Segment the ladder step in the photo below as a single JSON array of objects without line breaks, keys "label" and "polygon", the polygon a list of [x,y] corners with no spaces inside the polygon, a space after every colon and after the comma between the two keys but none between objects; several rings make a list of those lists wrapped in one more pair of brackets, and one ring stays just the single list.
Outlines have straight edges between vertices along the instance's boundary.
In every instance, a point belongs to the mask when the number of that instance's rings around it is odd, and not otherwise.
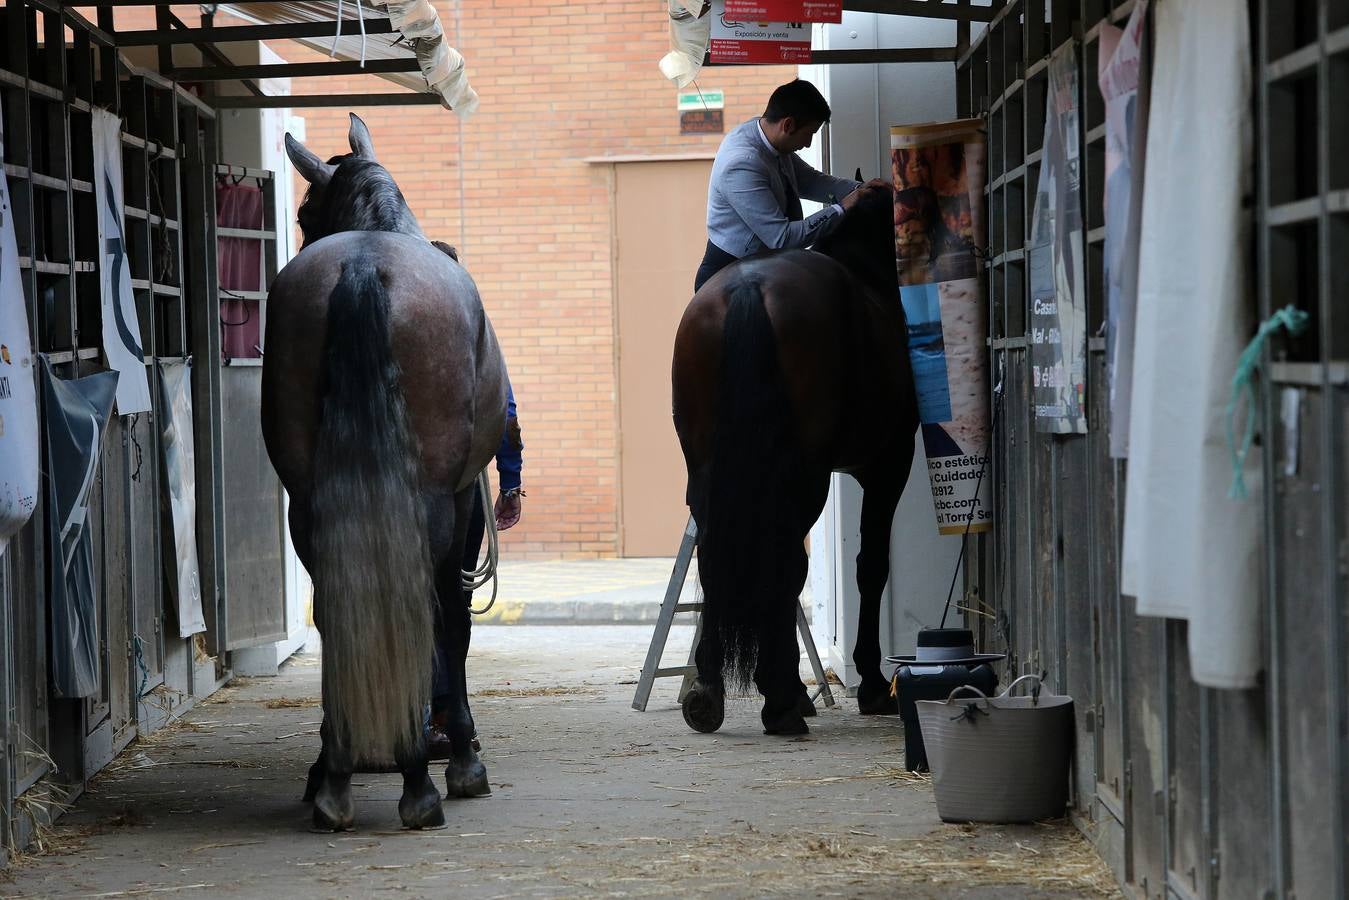
[{"label": "ladder step", "polygon": [[687,603],[678,603],[675,607],[675,612],[700,611],[704,608],[702,602],[689,602]]},{"label": "ladder step", "polygon": [[690,665],[665,668],[657,668],[654,673],[654,677],[659,677],[680,676],[692,674],[696,675],[697,671],[696,666]]}]

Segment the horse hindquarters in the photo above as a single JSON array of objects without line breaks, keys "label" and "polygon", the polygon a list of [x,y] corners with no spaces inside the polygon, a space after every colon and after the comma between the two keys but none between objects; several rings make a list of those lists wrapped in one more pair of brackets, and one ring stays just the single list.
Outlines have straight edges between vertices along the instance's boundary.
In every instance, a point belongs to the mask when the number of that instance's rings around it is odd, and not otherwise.
[{"label": "horse hindquarters", "polygon": [[795,433],[790,400],[779,362],[776,339],[758,282],[744,278],[731,288],[724,322],[721,372],[712,455],[690,497],[698,530],[699,575],[703,591],[703,636],[698,650],[700,690],[691,692],[685,707],[686,720],[697,730],[713,730],[720,725],[723,670],[741,687],[753,680],[764,697],[763,722],[769,733],[800,733],[807,730],[796,701],[800,688],[797,666],[799,654],[794,633],[796,593],[805,577],[805,556],[799,527],[799,483],[805,472]]},{"label": "horse hindquarters", "polygon": [[315,819],[320,826],[350,827],[349,777],[355,763],[398,761],[406,773],[421,768],[411,788],[417,795],[436,792],[426,777],[421,717],[433,670],[434,594],[425,511],[420,494],[421,467],[389,340],[389,297],[373,261],[363,255],[347,261],[329,299],[327,342],[324,352],[322,397],[313,469],[311,516],[317,622],[324,640],[323,685],[328,783],[316,796]]}]

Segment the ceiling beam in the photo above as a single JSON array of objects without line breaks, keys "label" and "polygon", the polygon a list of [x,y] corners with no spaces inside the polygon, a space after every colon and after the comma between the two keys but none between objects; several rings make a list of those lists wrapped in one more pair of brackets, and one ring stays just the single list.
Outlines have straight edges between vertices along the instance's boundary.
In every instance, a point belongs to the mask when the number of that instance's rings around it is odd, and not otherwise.
[{"label": "ceiling beam", "polygon": [[935,19],[975,22],[990,22],[1001,9],[1003,3],[999,2],[991,6],[972,6],[963,0],[959,3],[944,3],[939,0],[843,0],[843,9],[847,11],[910,16]]},{"label": "ceiling beam", "polygon": [[441,104],[441,97],[436,94],[407,91],[392,93],[317,95],[249,96],[218,96],[212,99],[212,105],[220,109],[299,108],[317,108],[332,107],[355,108],[381,106],[420,105]]},{"label": "ceiling beam", "polygon": [[[156,30],[120,32],[115,35],[119,46],[154,46],[168,44],[189,44],[333,37],[336,30],[336,22],[318,22],[193,28],[169,31]],[[397,33],[388,18],[365,19],[365,34],[388,34]],[[358,25],[355,19],[343,19],[343,35],[359,35]]]},{"label": "ceiling beam", "polygon": [[367,60],[363,66],[357,61],[328,61],[322,62],[190,67],[176,67],[165,74],[180,82],[213,82],[246,79],[290,78],[420,72],[419,61],[412,57],[393,59],[379,59]]}]

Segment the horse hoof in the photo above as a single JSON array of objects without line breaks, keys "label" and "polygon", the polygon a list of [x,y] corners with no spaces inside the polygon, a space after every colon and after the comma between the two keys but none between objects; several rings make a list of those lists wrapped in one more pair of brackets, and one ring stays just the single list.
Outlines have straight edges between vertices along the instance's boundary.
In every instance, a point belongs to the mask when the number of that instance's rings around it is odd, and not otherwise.
[{"label": "horse hoof", "polygon": [[694,730],[703,733],[712,733],[720,728],[724,720],[724,699],[721,693],[707,687],[700,682],[695,682],[682,703],[682,714],[687,725]]},{"label": "horse hoof", "polygon": [[405,791],[399,802],[399,815],[404,827],[412,830],[435,829],[446,826],[446,820],[441,804],[441,798],[432,780],[428,775],[420,791],[412,793]]},{"label": "horse hoof", "polygon": [[776,716],[762,715],[764,726],[764,734],[773,735],[791,736],[809,734],[809,728],[804,719],[797,710],[794,708]]},{"label": "horse hoof", "polygon": [[818,714],[817,709],[813,701],[807,695],[803,695],[798,699],[797,706],[797,710],[800,715],[805,718],[814,717]]},{"label": "horse hoof", "polygon": [[889,696],[888,688],[881,692],[876,693],[859,691],[857,698],[859,713],[863,715],[894,715],[899,713],[897,698]]},{"label": "horse hoof", "polygon": [[490,796],[491,789],[487,779],[486,769],[475,753],[470,753],[467,759],[452,760],[446,769],[445,775],[447,788],[446,798],[476,798]]},{"label": "horse hoof", "polygon": [[323,833],[347,831],[354,829],[354,806],[348,796],[345,805],[331,794],[321,791],[315,797],[312,817],[314,830]]}]

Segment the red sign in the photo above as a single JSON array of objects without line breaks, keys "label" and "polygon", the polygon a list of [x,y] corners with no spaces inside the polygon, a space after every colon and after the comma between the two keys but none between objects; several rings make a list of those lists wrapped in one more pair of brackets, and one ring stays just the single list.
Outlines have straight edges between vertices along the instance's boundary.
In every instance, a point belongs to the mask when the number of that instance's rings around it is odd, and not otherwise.
[{"label": "red sign", "polygon": [[811,35],[810,24],[803,22],[771,22],[741,21],[724,14],[719,15],[714,4],[709,51],[710,61],[721,63],[762,64],[807,63],[811,61],[810,39]]},{"label": "red sign", "polygon": [[840,23],[842,19],[842,0],[725,0],[725,13],[727,18],[742,21],[777,22],[815,22]]}]

